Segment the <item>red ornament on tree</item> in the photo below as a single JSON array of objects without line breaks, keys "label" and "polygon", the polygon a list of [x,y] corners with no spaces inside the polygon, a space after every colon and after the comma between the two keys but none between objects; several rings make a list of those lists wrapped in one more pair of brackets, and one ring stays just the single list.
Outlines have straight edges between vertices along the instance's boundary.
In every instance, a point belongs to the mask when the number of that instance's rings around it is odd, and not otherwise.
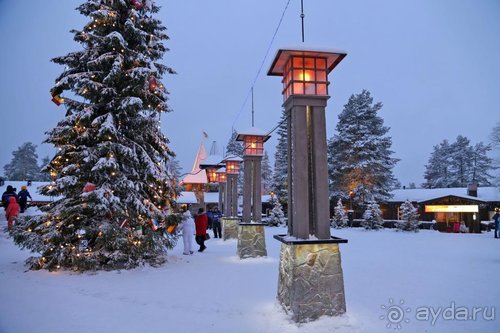
[{"label": "red ornament on tree", "polygon": [[158,83],[155,77],[154,76],[150,76],[148,80],[149,88],[150,91],[153,92],[155,91],[158,85]]},{"label": "red ornament on tree", "polygon": [[131,2],[135,7],[137,9],[141,9],[143,6],[142,2],[139,0],[131,0]]}]

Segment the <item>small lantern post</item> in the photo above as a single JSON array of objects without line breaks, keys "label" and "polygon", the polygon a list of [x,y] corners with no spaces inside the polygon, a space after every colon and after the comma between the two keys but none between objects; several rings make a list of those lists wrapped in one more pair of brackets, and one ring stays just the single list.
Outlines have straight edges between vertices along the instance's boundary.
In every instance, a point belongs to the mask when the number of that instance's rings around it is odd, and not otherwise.
[{"label": "small lantern post", "polygon": [[237,223],[239,222],[238,213],[238,190],[237,186],[240,169],[241,158],[236,156],[228,156],[221,162],[225,163],[226,175],[226,179],[224,207],[224,216],[222,219],[222,231],[224,240],[237,238]]},{"label": "small lantern post", "polygon": [[296,322],[304,322],[316,319],[324,315],[339,315],[346,312],[343,277],[338,243],[347,243],[346,240],[330,236],[329,211],[329,201],[325,112],[330,89],[328,75],[347,54],[343,51],[306,49],[300,48],[278,50],[278,52],[267,75],[282,76],[284,105],[287,115],[288,153],[288,234],[273,236],[282,242],[281,248],[278,293],[278,300]]},{"label": "small lantern post", "polygon": [[225,202],[224,203],[225,198],[226,188],[226,171],[225,167],[222,168],[216,171],[216,179],[219,185],[219,192],[218,207],[220,212],[224,212]]}]

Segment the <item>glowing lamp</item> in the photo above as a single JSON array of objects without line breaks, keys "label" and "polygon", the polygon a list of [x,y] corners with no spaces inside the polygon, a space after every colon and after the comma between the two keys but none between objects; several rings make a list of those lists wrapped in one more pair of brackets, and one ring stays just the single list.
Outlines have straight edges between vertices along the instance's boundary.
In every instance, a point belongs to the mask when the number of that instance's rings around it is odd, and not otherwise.
[{"label": "glowing lamp", "polygon": [[64,99],[58,95],[56,95],[50,100],[58,106],[64,103]]},{"label": "glowing lamp", "polygon": [[282,76],[283,89],[282,93],[286,101],[291,95],[315,95],[324,96],[328,95],[328,90],[329,82],[327,76],[346,55],[344,51],[322,50],[315,51],[301,50],[298,48],[291,50],[279,50],[267,75],[276,76]]},{"label": "glowing lamp", "polygon": [[205,169],[207,170],[206,171],[208,182],[212,183],[217,182],[217,167],[209,167]]},{"label": "glowing lamp", "polygon": [[225,183],[227,181],[226,172],[225,168],[217,170],[216,175],[217,182],[221,183]]},{"label": "glowing lamp", "polygon": [[271,137],[267,133],[261,130],[260,130],[253,127],[247,131],[239,132],[236,139],[238,141],[243,141],[244,145],[244,156],[264,156],[264,143]]},{"label": "glowing lamp", "polygon": [[226,174],[229,175],[238,175],[240,170],[240,164],[242,161],[243,160],[239,157],[230,157],[223,160],[224,164],[225,162]]},{"label": "glowing lamp", "polygon": [[154,92],[158,86],[158,82],[156,78],[154,76],[150,76],[148,79],[149,90],[152,92]]}]

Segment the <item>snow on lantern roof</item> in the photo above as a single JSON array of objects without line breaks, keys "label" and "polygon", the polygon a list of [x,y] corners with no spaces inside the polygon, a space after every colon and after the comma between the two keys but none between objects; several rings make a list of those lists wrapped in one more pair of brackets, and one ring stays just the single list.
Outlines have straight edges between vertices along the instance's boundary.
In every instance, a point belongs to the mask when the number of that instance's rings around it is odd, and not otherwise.
[{"label": "snow on lantern roof", "polygon": [[203,169],[205,169],[209,167],[222,167],[226,165],[223,162],[223,157],[220,155],[209,155],[207,158],[200,163],[200,167]]},{"label": "snow on lantern roof", "polygon": [[233,156],[229,155],[231,156],[226,156],[223,160],[222,162],[233,161],[239,162],[243,162],[243,158],[242,158],[238,156]]},{"label": "snow on lantern roof", "polygon": [[266,142],[270,137],[266,131],[259,129],[255,127],[250,128],[243,131],[239,131],[236,138],[236,141],[244,141],[244,136],[260,136],[264,137],[264,142]]},{"label": "snow on lantern roof", "polygon": [[317,46],[300,45],[280,49],[278,50],[271,66],[267,74],[270,76],[282,76],[284,71],[284,67],[288,60],[292,56],[298,56],[321,57],[326,58],[328,72],[331,72],[347,54],[345,51],[337,49],[317,47]]},{"label": "snow on lantern roof", "polygon": [[206,171],[201,169],[200,165],[207,157],[207,155],[203,143],[201,143],[194,162],[193,167],[190,173],[186,175],[180,183],[181,185],[186,184],[207,184],[208,182]]}]

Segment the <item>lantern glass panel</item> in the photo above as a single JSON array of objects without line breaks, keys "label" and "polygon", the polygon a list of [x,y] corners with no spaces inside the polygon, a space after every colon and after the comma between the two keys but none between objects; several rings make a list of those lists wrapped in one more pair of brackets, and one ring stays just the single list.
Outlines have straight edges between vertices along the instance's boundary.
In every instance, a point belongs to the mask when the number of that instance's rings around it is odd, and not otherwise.
[{"label": "lantern glass panel", "polygon": [[304,65],[306,66],[304,66],[305,68],[314,69],[315,67],[315,58],[305,58]]},{"label": "lantern glass panel", "polygon": [[308,95],[314,95],[316,94],[315,89],[315,84],[313,83],[306,83],[305,86],[305,94]]},{"label": "lantern glass panel", "polygon": [[226,161],[226,170],[227,174],[239,174],[239,162],[237,161]]},{"label": "lantern glass panel", "polygon": [[293,67],[296,68],[303,68],[303,58],[301,57],[294,57],[292,58],[293,60]]},{"label": "lantern glass panel", "polygon": [[316,61],[316,68],[319,69],[326,69],[326,60],[322,58],[317,58]]},{"label": "lantern glass panel", "polygon": [[296,80],[302,81],[303,79],[303,70],[301,69],[294,69],[293,72],[293,79]]},{"label": "lantern glass panel", "polygon": [[326,77],[327,79],[326,72],[326,71],[319,70],[317,71],[316,72],[316,80],[322,82],[326,82]]},{"label": "lantern glass panel", "polygon": [[318,83],[317,86],[317,94],[320,95],[327,95],[327,85],[325,84]]},{"label": "lantern glass panel", "polygon": [[304,82],[305,81],[315,81],[315,71],[313,70],[305,70]]},{"label": "lantern glass panel", "polygon": [[303,83],[299,82],[301,83],[293,83],[293,94],[304,94],[304,90]]}]

